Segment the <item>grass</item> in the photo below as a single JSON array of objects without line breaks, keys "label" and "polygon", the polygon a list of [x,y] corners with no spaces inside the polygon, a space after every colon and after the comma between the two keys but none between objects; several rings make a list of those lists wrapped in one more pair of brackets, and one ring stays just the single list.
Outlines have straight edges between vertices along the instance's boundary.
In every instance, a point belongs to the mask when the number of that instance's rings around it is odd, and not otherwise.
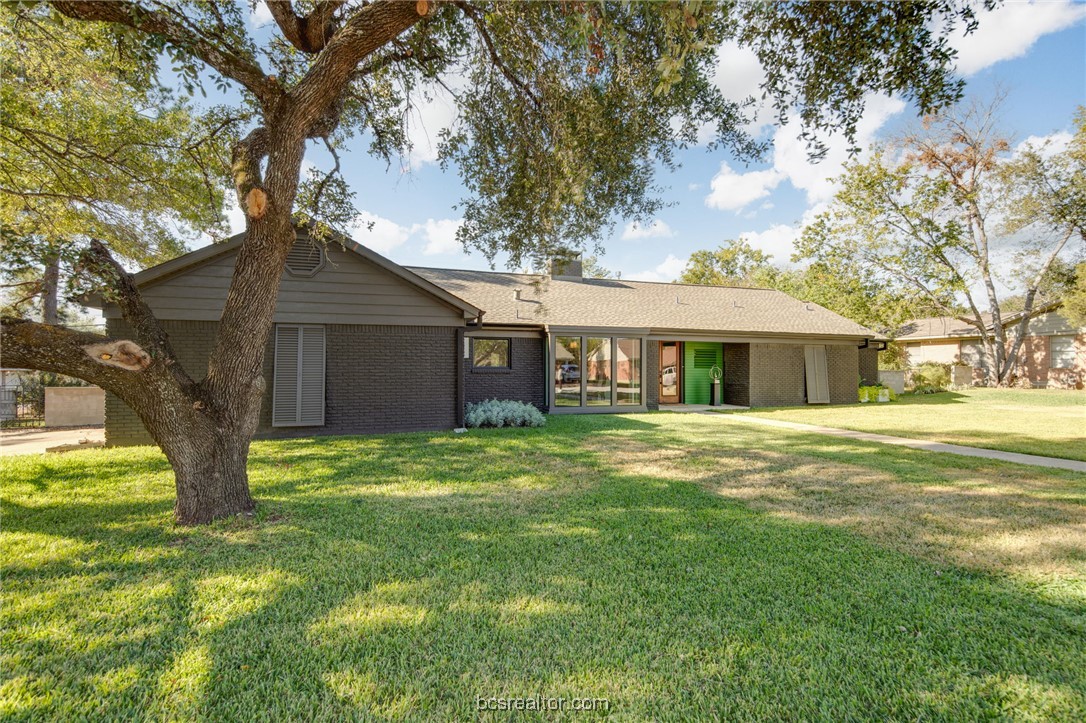
[{"label": "grass", "polygon": [[1082,475],[759,428],[708,415],[551,416],[547,428],[254,443],[250,479],[261,505],[257,517],[186,530],[171,524],[172,480],[164,457],[150,448],[90,451],[2,460],[4,589],[0,715],[7,719],[138,718],[197,719],[489,719],[475,710],[476,696],[606,697],[615,719],[712,719],[1083,720],[1086,708],[1086,482]]},{"label": "grass", "polygon": [[971,388],[966,390],[926,395],[902,395],[893,403],[872,403],[845,405],[758,409],[743,413],[783,420],[1008,451],[1086,461],[1086,392],[1069,390]]}]

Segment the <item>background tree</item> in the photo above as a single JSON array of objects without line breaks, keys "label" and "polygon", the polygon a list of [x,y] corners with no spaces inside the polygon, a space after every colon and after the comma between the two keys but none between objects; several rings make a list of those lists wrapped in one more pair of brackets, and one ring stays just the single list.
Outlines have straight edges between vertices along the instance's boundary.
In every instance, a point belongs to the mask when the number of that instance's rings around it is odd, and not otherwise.
[{"label": "background tree", "polygon": [[621,273],[613,271],[601,265],[597,255],[589,255],[583,259],[582,266],[582,273],[585,278],[602,279],[621,279]]},{"label": "background tree", "polygon": [[727,240],[715,250],[699,250],[692,253],[678,281],[682,283],[730,286],[752,286],[752,279],[756,271],[764,271],[772,268],[771,255],[754,248],[745,241]]},{"label": "background tree", "polygon": [[284,263],[295,238],[293,222],[301,217],[319,237],[348,218],[350,192],[334,172],[298,179],[308,142],[321,142],[335,155],[354,134],[366,133],[372,153],[386,160],[407,149],[406,119],[415,91],[456,75],[459,122],[441,143],[441,161],[458,169],[467,193],[459,240],[492,256],[503,250],[514,267],[550,255],[574,238],[583,247],[607,236],[618,217],[646,222],[661,205],[652,181],[656,167],[673,167],[675,148],[693,141],[706,123],[716,129],[716,142],[747,158],[761,150],[742,130],[747,105],[725,99],[712,81],[719,44],[730,38],[753,50],[770,73],[763,89],[786,121],[793,107],[817,154],[819,132],[841,128],[851,138],[868,93],[900,94],[927,111],[959,98],[962,83],[948,75],[954,56],[946,40],[954,29],[975,27],[973,4],[951,0],[903,5],[846,3],[810,4],[679,2],[671,3],[396,1],[267,2],[277,31],[259,46],[248,34],[245,14],[236,2],[147,0],[94,2],[53,1],[56,36],[68,37],[81,22],[146,58],[163,52],[189,87],[213,80],[241,94],[236,110],[252,119],[232,150],[231,181],[247,224],[205,379],[195,381],[177,362],[166,337],[132,280],[103,244],[93,243],[80,260],[134,331],[134,339],[106,339],[24,321],[5,321],[5,362],[67,373],[105,386],[135,410],[174,468],[177,488],[176,519],[185,524],[252,510],[245,465],[265,386],[261,371]]},{"label": "background tree", "polygon": [[[999,385],[1010,383],[1035,298],[1073,234],[1074,224],[1058,225],[1077,216],[1061,211],[1016,221],[1013,213],[1039,204],[1036,185],[1017,183],[1018,174],[1010,171],[1010,142],[996,130],[996,102],[992,105],[968,104],[927,118],[922,128],[906,134],[890,147],[877,149],[869,162],[851,164],[843,178],[843,186],[829,210],[806,229],[798,249],[802,257],[830,261],[850,259],[864,263],[884,285],[922,295],[932,309],[971,324],[982,339],[988,384]],[[1016,257],[1013,274],[1022,286],[1025,316],[1008,337],[996,268],[1000,258]]]},{"label": "background tree", "polygon": [[226,146],[222,132],[229,124],[205,129],[216,113],[199,115],[156,82],[156,57],[96,27],[72,24],[59,32],[47,8],[38,6],[0,13],[6,40],[0,48],[0,150],[0,240],[3,250],[2,281],[13,289],[8,300],[9,311],[24,311],[31,302],[38,306],[44,323],[59,324],[64,282],[90,237],[105,240],[118,258],[141,267],[177,256],[201,231],[221,231]]}]

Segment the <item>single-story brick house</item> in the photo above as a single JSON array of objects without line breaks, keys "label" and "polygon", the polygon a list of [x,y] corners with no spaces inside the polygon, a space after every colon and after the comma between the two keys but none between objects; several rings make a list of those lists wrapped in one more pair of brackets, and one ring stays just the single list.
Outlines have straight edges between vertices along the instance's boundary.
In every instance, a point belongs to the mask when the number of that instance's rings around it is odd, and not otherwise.
[{"label": "single-story brick house", "polygon": [[[1026,336],[1020,348],[1016,382],[1023,386],[1075,389],[1082,389],[1086,384],[1086,327],[1073,325],[1061,311],[1063,301],[1055,301],[1037,306],[1030,314]],[[925,362],[959,364],[972,367],[974,383],[985,379],[982,339],[976,327],[955,317],[931,317],[908,322],[896,333],[896,340],[905,344],[909,366],[915,366]],[[1002,323],[1010,338],[1016,326],[1022,319],[1022,311],[1008,316]],[[987,321],[988,331],[993,329],[990,317]]]},{"label": "single-story brick house", "polygon": [[[877,379],[877,352],[885,343],[876,333],[823,308],[771,290],[581,278],[579,261],[545,275],[403,267],[348,239],[322,247],[301,233],[286,267],[264,364],[268,388],[258,434],[263,437],[447,429],[462,426],[465,404],[491,398],[523,400],[552,413],[634,412],[680,403],[709,403],[711,367],[723,369],[723,403],[752,406],[855,402],[858,383]],[[135,275],[147,303],[161,321],[183,366],[198,378],[204,374],[242,237],[208,246]],[[150,440],[135,414],[112,395],[107,401],[106,436],[110,444],[144,443]],[[123,338],[129,333],[115,305],[102,306],[109,334]]]}]

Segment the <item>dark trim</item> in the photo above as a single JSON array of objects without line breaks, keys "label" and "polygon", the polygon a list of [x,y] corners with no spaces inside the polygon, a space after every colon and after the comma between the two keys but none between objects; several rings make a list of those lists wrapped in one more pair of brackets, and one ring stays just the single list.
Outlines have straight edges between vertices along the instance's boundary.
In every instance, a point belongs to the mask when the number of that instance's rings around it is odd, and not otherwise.
[{"label": "dark trim", "polygon": [[459,326],[456,330],[456,382],[455,386],[456,396],[456,424],[457,428],[463,428],[465,425],[465,396],[464,373],[464,349],[465,329]]}]

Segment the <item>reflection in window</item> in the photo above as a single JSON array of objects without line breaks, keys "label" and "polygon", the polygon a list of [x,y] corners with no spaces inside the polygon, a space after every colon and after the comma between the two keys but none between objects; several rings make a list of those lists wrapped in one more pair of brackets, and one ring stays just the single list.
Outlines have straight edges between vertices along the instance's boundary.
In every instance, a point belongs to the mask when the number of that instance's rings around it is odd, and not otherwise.
[{"label": "reflection in window", "polygon": [[581,406],[581,337],[556,337],[555,352],[555,406]]},{"label": "reflection in window", "polygon": [[617,405],[641,405],[641,339],[626,339],[618,338],[616,346],[616,381]]},{"label": "reflection in window", "polygon": [[508,368],[510,364],[510,340],[505,338],[500,339],[474,338],[472,342],[473,350],[473,366],[477,368]]},{"label": "reflection in window", "polygon": [[588,338],[586,344],[586,401],[589,406],[611,406],[611,393],[612,389],[611,380],[612,338]]}]

